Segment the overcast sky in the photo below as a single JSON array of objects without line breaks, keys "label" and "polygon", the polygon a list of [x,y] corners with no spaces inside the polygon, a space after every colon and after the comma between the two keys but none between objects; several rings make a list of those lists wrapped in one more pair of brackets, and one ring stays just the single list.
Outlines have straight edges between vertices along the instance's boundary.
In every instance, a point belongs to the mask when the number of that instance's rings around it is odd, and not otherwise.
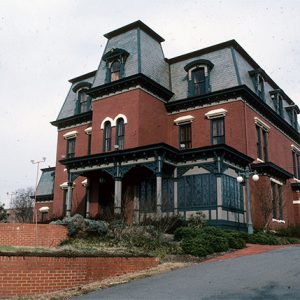
[{"label": "overcast sky", "polygon": [[214,1],[214,0],[185,1],[167,0],[108,1],[84,0],[73,1],[55,0],[26,1],[0,0],[0,97],[1,101],[0,122],[1,129],[0,164],[0,202],[5,202],[7,208],[9,200],[7,192],[11,193],[17,189],[35,185],[36,168],[29,160],[39,160],[44,156],[48,159],[40,167],[55,166],[57,131],[49,122],[56,119],[70,86],[67,80],[80,75],[95,70],[99,63],[106,41],[103,34],[140,19],[166,40],[162,45],[167,59],[176,56],[235,38],[242,46],[272,78],[299,106],[300,104],[300,0],[245,1],[241,0]]}]

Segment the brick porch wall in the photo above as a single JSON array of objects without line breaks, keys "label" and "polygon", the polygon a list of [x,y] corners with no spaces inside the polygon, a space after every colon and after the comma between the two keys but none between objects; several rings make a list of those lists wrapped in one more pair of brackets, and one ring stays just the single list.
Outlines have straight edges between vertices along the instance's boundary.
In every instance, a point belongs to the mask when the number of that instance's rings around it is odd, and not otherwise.
[{"label": "brick porch wall", "polygon": [[[4,246],[22,246],[35,247],[35,224],[23,224],[15,223],[13,224],[0,224],[0,245]],[[64,226],[58,225],[42,224],[38,224],[38,242],[37,246],[44,247],[55,247],[59,245],[63,241],[67,238],[67,230]]]}]

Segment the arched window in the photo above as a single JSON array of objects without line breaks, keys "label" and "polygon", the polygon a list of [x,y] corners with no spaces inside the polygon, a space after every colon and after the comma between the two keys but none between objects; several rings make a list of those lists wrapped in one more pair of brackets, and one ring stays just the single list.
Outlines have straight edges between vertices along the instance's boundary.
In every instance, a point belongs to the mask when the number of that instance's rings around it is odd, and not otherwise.
[{"label": "arched window", "polygon": [[106,152],[110,151],[111,149],[111,135],[112,137],[111,130],[111,125],[110,121],[106,121],[104,124],[103,139],[103,151]]},{"label": "arched window", "polygon": [[114,61],[111,66],[111,81],[115,81],[120,79],[120,71],[121,65],[119,61],[117,60],[118,61]]},{"label": "arched window", "polygon": [[258,80],[257,93],[260,98],[264,100],[264,81],[262,77],[263,76],[258,76]]},{"label": "arched window", "polygon": [[118,145],[120,150],[124,149],[124,143],[125,129],[124,122],[123,118],[119,118],[117,121],[116,126],[116,145]]},{"label": "arched window", "polygon": [[205,74],[205,69],[202,67],[194,69],[191,73],[192,73],[193,88],[194,90],[194,96],[196,96],[201,95],[206,93]]}]

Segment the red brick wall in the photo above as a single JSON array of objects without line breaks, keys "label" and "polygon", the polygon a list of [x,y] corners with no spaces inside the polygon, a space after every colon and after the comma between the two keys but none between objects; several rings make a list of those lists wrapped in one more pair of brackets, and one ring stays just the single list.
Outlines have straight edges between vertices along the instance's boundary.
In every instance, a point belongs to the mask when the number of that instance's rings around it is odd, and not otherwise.
[{"label": "red brick wall", "polygon": [[[21,224],[16,223],[12,224],[0,224],[0,245],[13,246],[25,246],[34,247],[36,242],[35,241],[35,224]],[[67,230],[64,226],[58,225],[42,224],[38,224],[38,242],[37,246],[48,247],[55,247],[67,238]]]},{"label": "red brick wall", "polygon": [[54,257],[25,257],[27,256],[18,257],[0,256],[0,297],[17,296],[46,293],[76,286],[104,279],[113,276],[124,274],[157,266],[159,262],[157,258],[131,257],[132,258],[118,257],[100,257],[78,258]]}]

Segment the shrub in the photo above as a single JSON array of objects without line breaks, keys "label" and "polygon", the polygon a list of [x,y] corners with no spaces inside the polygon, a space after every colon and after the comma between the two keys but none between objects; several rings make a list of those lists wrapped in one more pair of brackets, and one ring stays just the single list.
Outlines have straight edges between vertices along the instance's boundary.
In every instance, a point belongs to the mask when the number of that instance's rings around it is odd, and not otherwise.
[{"label": "shrub", "polygon": [[300,238],[300,225],[293,225],[295,226],[290,226],[287,228],[282,229],[278,230],[277,234],[280,236],[291,237]]},{"label": "shrub", "polygon": [[213,252],[223,252],[228,250],[229,249],[229,245],[226,237],[210,235],[206,235],[206,238],[208,241],[209,246],[213,249]]},{"label": "shrub", "polygon": [[154,218],[152,217],[148,217],[143,220],[140,225],[145,226],[152,226],[157,230],[163,233],[167,233],[172,234],[178,228],[187,226],[188,223],[182,216],[178,215],[167,216],[169,215],[166,216]]},{"label": "shrub", "polygon": [[208,243],[204,240],[202,238],[196,237],[198,238],[188,239],[183,241],[181,246],[184,253],[189,254],[200,257],[203,257],[209,254],[213,253],[213,251],[211,247],[209,247]]},{"label": "shrub", "polygon": [[68,231],[68,235],[71,237],[82,235],[96,234],[102,235],[106,234],[108,229],[108,226],[106,222],[98,220],[99,221],[95,220],[86,219],[82,216],[78,214],[76,214],[72,217],[67,217],[62,220],[58,220],[50,223],[52,224],[63,225],[67,227]]},{"label": "shrub", "polygon": [[189,227],[198,228],[204,228],[202,227],[206,226],[207,221],[205,219],[206,217],[204,213],[202,212],[198,212],[194,215],[191,215],[191,216],[188,221],[188,225]]},{"label": "shrub", "polygon": [[262,232],[258,232],[248,236],[248,242],[251,243],[258,244],[273,245],[277,245],[281,244],[279,239],[274,235],[269,233]]},{"label": "shrub", "polygon": [[177,228],[174,233],[174,240],[179,241],[185,239],[189,239],[194,238],[199,235],[200,235],[200,231],[201,230],[190,227],[179,227],[181,228]]}]

